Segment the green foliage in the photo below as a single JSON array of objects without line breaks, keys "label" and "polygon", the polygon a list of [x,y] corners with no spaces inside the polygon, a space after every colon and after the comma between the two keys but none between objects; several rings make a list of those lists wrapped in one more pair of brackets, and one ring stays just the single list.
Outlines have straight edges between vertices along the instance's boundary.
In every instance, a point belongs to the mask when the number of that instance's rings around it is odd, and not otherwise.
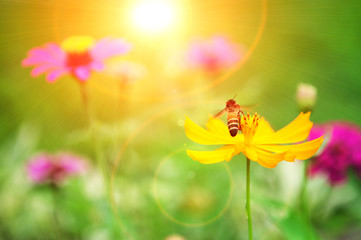
[{"label": "green foliage", "polygon": [[[112,91],[112,79],[95,74],[88,89],[91,113],[94,118],[90,123],[82,104],[77,83],[70,77],[66,77],[53,84],[47,84],[42,76],[32,80],[27,69],[21,68],[20,63],[30,48],[74,34],[88,34],[101,37],[114,34],[124,38],[123,33],[140,45],[130,57],[147,63],[152,69],[151,77],[143,82],[146,93],[148,86],[159,85],[154,95],[185,90],[192,90],[204,86],[211,80],[204,76],[185,74],[170,80],[159,75],[165,71],[165,56],[169,49],[162,45],[179,46],[175,39],[153,40],[136,39],[133,35],[117,25],[105,24],[99,27],[103,19],[119,17],[119,1],[106,1],[97,5],[88,1],[65,1],[57,3],[43,1],[0,1],[0,47],[1,51],[0,66],[0,240],[77,239],[97,240],[130,239],[163,239],[172,234],[179,234],[188,239],[226,240],[247,239],[247,222],[245,210],[245,160],[241,155],[226,164],[205,165],[192,161],[185,153],[185,148],[212,149],[196,145],[185,137],[183,125],[185,114],[199,123],[205,122],[209,114],[214,114],[223,108],[226,100],[237,94],[236,100],[242,104],[258,104],[253,110],[265,116],[276,130],[298,114],[295,98],[296,85],[300,82],[312,83],[318,90],[318,99],[311,119],[317,123],[341,119],[361,124],[360,77],[360,27],[361,3],[356,0],[344,2],[335,0],[301,1],[274,0],[267,3],[267,18],[265,30],[257,47],[249,59],[236,73],[214,88],[181,98],[176,92],[162,101],[140,101],[141,93],[129,99],[111,95],[95,86],[104,86]],[[267,240],[358,239],[361,233],[360,177],[353,173],[348,184],[333,189],[321,178],[311,179],[308,190],[310,225],[298,207],[303,168],[302,163],[282,163],[275,169],[266,169],[252,163],[251,190],[254,238]],[[260,4],[252,2],[250,12],[244,12],[248,1],[213,1],[191,1],[199,21],[194,23],[195,31],[184,36],[208,34],[222,32],[249,47],[252,43],[260,18]],[[85,175],[70,179],[57,190],[48,185],[37,186],[28,179],[26,169],[29,158],[42,151],[51,152],[70,151],[89,158],[89,168]],[[231,17],[232,22],[220,24],[217,19]],[[73,15],[59,15],[57,10],[65,12]]]}]

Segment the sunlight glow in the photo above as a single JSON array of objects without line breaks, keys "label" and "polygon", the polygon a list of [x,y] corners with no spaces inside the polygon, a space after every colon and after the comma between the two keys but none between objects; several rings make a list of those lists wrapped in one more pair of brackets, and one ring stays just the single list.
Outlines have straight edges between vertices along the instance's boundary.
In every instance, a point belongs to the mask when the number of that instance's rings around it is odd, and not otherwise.
[{"label": "sunlight glow", "polygon": [[140,2],[134,6],[132,13],[132,20],[134,24],[138,29],[143,31],[152,33],[164,31],[170,28],[175,23],[176,17],[176,11],[175,6],[172,5],[171,2],[163,0],[147,0]]}]

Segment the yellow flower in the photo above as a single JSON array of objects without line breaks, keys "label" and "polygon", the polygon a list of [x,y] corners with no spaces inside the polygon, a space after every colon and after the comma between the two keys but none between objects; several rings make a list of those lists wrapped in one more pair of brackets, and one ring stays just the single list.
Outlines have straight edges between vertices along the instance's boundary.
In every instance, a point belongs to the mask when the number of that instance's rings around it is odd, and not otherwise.
[{"label": "yellow flower", "polygon": [[311,141],[300,143],[305,140],[308,136],[313,124],[309,119],[310,112],[306,113],[301,113],[298,117],[285,127],[275,132],[264,118],[260,118],[256,113],[254,116],[247,115],[242,117],[240,122],[242,133],[238,133],[235,137],[231,137],[227,127],[220,119],[210,117],[207,123],[207,130],[200,127],[187,117],[185,121],[185,131],[188,138],[197,143],[207,145],[225,145],[220,148],[213,151],[199,151],[187,150],[187,154],[194,160],[207,164],[215,163],[223,161],[230,161],[233,156],[243,153],[249,159],[258,163],[264,167],[271,168],[276,167],[278,163],[284,160],[291,162],[295,162],[295,159],[304,160],[309,158],[316,153],[323,141],[323,136]]}]

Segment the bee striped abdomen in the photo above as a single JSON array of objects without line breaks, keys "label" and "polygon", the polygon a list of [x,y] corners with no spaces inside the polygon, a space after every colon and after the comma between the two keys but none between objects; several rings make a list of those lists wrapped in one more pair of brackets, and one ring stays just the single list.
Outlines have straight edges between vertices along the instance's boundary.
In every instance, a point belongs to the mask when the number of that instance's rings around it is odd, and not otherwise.
[{"label": "bee striped abdomen", "polygon": [[235,113],[228,113],[227,118],[228,128],[231,136],[233,137],[237,135],[239,128],[239,114]]}]

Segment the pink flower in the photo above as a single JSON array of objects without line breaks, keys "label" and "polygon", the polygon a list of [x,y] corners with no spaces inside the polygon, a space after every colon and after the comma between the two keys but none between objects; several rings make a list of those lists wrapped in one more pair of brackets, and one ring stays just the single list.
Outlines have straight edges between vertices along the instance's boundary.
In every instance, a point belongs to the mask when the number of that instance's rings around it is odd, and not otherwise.
[{"label": "pink flower", "polygon": [[145,67],[142,65],[138,63],[132,62],[123,62],[119,63],[115,63],[107,66],[107,72],[114,77],[119,79],[120,80],[122,84],[133,84],[144,77],[145,76],[147,71]]},{"label": "pink flower", "polygon": [[331,185],[336,185],[344,183],[347,178],[347,171],[354,168],[361,178],[361,129],[357,126],[348,122],[332,122],[321,125],[315,126],[313,127],[309,136],[310,140],[314,139],[322,135],[328,136],[329,140],[322,153],[315,157],[310,165],[309,172],[311,176],[317,174],[322,173],[326,175]]},{"label": "pink flower", "polygon": [[31,77],[36,77],[42,74],[47,74],[46,78],[48,82],[52,83],[59,78],[66,75],[71,75],[81,82],[84,82],[88,80],[92,71],[102,71],[104,68],[104,62],[109,58],[127,53],[130,49],[131,45],[122,39],[118,39],[106,38],[96,41],[93,38],[85,36],[73,36],[66,39],[59,45],[55,43],[48,43],[41,47],[36,47],[30,50],[27,57],[22,62],[23,67],[35,66],[31,73]]},{"label": "pink flower", "polygon": [[84,159],[72,154],[68,153],[62,153],[55,155],[51,155],[46,153],[42,153],[34,157],[30,162],[27,167],[27,171],[29,176],[32,181],[39,184],[44,183],[49,183],[60,184],[64,182],[68,177],[77,175],[81,174],[85,171],[86,167],[86,162]]},{"label": "pink flower", "polygon": [[208,73],[213,74],[219,73],[220,71],[228,69],[235,65],[241,58],[242,53],[241,48],[239,45],[233,43],[227,38],[223,36],[214,36],[209,39],[199,39],[194,41],[190,46],[189,51],[187,56],[187,60],[191,67],[199,68]]}]

